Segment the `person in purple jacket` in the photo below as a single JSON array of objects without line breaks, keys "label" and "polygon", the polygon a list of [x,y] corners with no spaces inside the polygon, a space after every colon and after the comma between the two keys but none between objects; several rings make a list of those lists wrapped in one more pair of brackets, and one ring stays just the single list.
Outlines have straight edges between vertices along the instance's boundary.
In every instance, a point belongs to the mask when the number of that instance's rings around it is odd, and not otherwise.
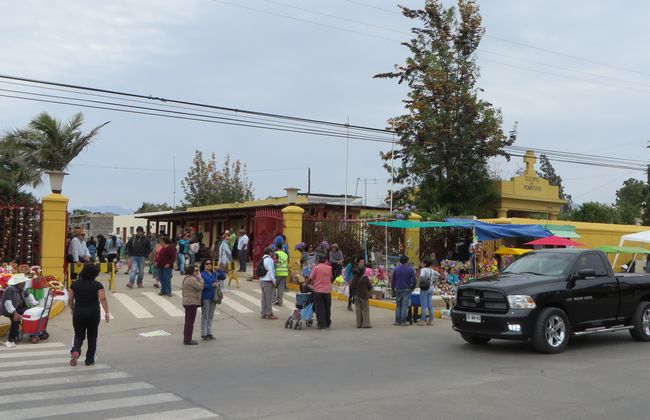
[{"label": "person in purple jacket", "polygon": [[409,259],[407,255],[402,255],[400,259],[400,265],[394,269],[391,281],[391,288],[396,298],[395,321],[394,325],[410,325],[406,321],[411,292],[416,286],[416,274],[414,269],[408,263]]}]

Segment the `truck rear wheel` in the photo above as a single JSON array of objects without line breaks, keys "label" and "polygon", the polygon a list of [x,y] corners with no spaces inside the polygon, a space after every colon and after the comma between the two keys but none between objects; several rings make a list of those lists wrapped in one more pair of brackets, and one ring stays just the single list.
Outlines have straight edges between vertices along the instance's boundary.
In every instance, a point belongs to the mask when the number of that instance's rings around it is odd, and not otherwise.
[{"label": "truck rear wheel", "polygon": [[650,302],[641,302],[635,311],[632,319],[634,327],[633,329],[630,329],[630,333],[633,338],[637,341],[645,342],[650,341]]},{"label": "truck rear wheel", "polygon": [[535,350],[542,353],[551,354],[562,352],[566,347],[568,343],[570,330],[569,323],[566,314],[560,309],[551,307],[543,309],[540,313],[535,323],[532,339],[532,344]]},{"label": "truck rear wheel", "polygon": [[464,333],[461,333],[461,337],[467,342],[471,344],[484,344],[488,343],[491,339],[490,338],[473,335]]}]

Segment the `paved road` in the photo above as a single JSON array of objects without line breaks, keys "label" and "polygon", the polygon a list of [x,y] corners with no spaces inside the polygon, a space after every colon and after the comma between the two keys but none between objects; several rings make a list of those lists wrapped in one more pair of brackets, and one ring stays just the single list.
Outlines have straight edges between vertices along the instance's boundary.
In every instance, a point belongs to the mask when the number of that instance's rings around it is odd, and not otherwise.
[{"label": "paved road", "polygon": [[[93,402],[85,405],[74,405],[58,418],[111,418],[170,411],[172,417],[201,418],[212,414],[229,419],[380,419],[384,418],[481,419],[649,419],[650,407],[646,391],[649,374],[650,344],[635,343],[626,332],[575,338],[565,353],[551,356],[533,353],[525,343],[495,342],[483,347],[466,345],[445,320],[436,320],[433,327],[392,327],[393,313],[372,307],[373,330],[354,329],[353,314],[346,311],[344,302],[333,303],[333,328],[327,332],[311,329],[292,331],[284,329],[283,322],[294,302],[289,298],[277,321],[259,320],[257,283],[242,282],[240,291],[227,290],[225,299],[232,305],[221,304],[215,323],[217,340],[190,347],[181,344],[180,297],[164,298],[168,305],[161,304],[149,282],[148,288],[127,290],[121,276],[117,291],[110,298],[114,321],[102,325],[99,362],[107,367],[65,367],[65,348],[25,344],[13,350],[0,350],[0,383],[57,378],[67,383],[57,389],[91,393],[66,398],[54,393],[51,399],[11,403],[12,396],[28,393],[43,395],[44,387],[24,383],[18,388],[5,386],[0,392],[0,419],[27,406],[39,415],[61,404]],[[72,334],[68,312],[51,322],[52,342],[68,342]],[[30,360],[44,364],[31,366],[30,376],[13,376],[2,379],[2,374],[24,368],[1,363]],[[57,351],[52,354],[3,358],[12,351],[28,352]],[[169,332],[172,336],[144,338],[139,333],[161,329]],[[92,376],[101,372],[128,375],[113,378]],[[75,376],[83,377],[84,382],[75,383]]]}]

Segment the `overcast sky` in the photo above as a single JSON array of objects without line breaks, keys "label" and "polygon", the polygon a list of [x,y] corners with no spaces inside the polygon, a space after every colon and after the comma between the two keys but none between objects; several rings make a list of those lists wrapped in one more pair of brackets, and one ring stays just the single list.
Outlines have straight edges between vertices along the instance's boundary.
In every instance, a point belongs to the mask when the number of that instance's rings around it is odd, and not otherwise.
[{"label": "overcast sky", "polygon": [[[412,22],[399,14],[393,1],[375,0],[142,0],[136,1],[26,0],[5,3],[0,19],[1,74],[19,76],[288,115],[383,128],[388,118],[400,114],[406,91],[394,81],[371,78],[404,61],[408,50],[398,43],[407,39]],[[505,132],[516,121],[520,122],[517,145],[646,160],[650,119],[646,117],[650,95],[650,58],[647,53],[649,3],[638,1],[537,1],[503,0],[479,2],[487,37],[482,41],[479,56],[483,97],[503,110]],[[176,161],[176,202],[184,198],[180,184],[196,149],[216,153],[220,161],[226,153],[247,164],[257,198],[283,194],[286,186],[307,189],[307,167],[312,168],[312,192],[344,194],[346,140],[329,138],[38,103],[0,97],[0,130],[23,126],[42,110],[64,119],[81,110],[86,115],[86,130],[110,120],[94,144],[74,161],[63,186],[72,208],[113,205],[135,210],[143,201],[172,203],[174,190],[173,157]],[[642,172],[553,163],[575,201],[613,202],[616,189],[629,177],[646,178]],[[389,186],[378,155],[387,145],[350,140],[349,153],[348,193],[355,194],[358,178],[368,178],[368,204],[379,204]],[[513,162],[496,161],[491,164],[505,178],[524,164],[516,157]],[[400,4],[418,8],[424,2],[408,0]],[[17,88],[0,82],[0,90]],[[48,193],[48,188],[38,188],[36,194]],[[363,179],[357,188],[363,196]]]}]

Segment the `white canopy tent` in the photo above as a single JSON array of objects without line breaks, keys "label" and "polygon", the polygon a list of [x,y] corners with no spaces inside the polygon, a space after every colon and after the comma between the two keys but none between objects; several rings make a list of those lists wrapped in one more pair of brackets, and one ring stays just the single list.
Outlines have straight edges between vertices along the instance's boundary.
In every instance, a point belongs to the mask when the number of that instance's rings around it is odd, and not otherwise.
[{"label": "white canopy tent", "polygon": [[[618,246],[623,246],[625,241],[645,243],[650,243],[650,230],[648,231],[644,231],[632,234],[622,235]],[[618,259],[619,254],[616,254],[613,262],[613,266],[615,267]]]}]

